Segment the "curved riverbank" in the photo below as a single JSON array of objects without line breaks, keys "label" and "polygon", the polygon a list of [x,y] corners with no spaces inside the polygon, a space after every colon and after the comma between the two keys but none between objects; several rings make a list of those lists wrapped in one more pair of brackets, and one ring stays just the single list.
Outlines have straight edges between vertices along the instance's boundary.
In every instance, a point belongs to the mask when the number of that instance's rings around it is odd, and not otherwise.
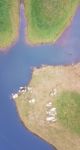
[{"label": "curved riverbank", "polygon": [[[45,140],[49,143],[53,145],[59,150],[73,150],[77,149],[78,150],[80,149],[80,144],[79,146],[80,140],[80,136],[77,134],[71,131],[60,123],[59,120],[53,120],[49,122],[48,117],[48,112],[51,107],[54,107],[53,102],[54,104],[54,102],[58,95],[59,96],[62,91],[73,91],[78,92],[80,93],[80,69],[80,64],[75,64],[77,65],[63,66],[48,66],[40,68],[39,69],[35,68],[33,72],[32,79],[29,84],[27,88],[26,86],[26,90],[24,89],[20,91],[19,90],[18,96],[19,97],[15,98],[16,106],[20,117],[23,123],[29,130],[35,134],[36,134]],[[52,103],[50,107],[50,108],[46,105],[49,105],[49,103]]]},{"label": "curved riverbank", "polygon": [[[4,31],[2,27],[2,31],[0,33],[0,51],[5,52],[3,51],[7,51],[13,44],[14,46],[15,41],[18,39],[19,33],[19,14],[20,4],[20,0],[16,1],[12,0],[13,1],[8,2],[10,1],[7,2],[8,7],[7,5],[6,12],[8,8],[9,10],[8,14],[9,13],[8,17],[6,14],[5,16],[6,18],[10,18],[5,20],[3,26],[4,24]],[[6,25],[8,27],[5,27],[5,23]],[[4,7],[2,4],[2,8]],[[5,12],[5,7],[4,10]],[[3,10],[2,13],[3,15]],[[2,19],[4,19],[3,17]]]},{"label": "curved riverbank", "polygon": [[[54,43],[61,35],[64,31],[66,27],[68,27],[70,25],[73,18],[75,14],[77,8],[79,4],[79,1],[71,2],[71,7],[67,8],[68,9],[67,16],[62,18],[64,18],[63,20],[63,24],[61,19],[61,23],[62,23],[61,25],[58,21],[57,25],[60,27],[56,27],[56,25],[54,26],[52,26],[52,30],[53,31],[49,31],[49,33],[46,33],[46,31],[38,28],[36,25],[36,22],[35,24],[32,20],[31,22],[32,18],[33,18],[34,21],[35,17],[36,19],[37,13],[36,14],[34,17],[31,16],[31,9],[34,9],[31,3],[32,3],[31,1],[27,2],[26,1],[26,0],[24,1],[25,11],[26,19],[28,23],[27,24],[27,28],[25,32],[26,32],[26,41],[31,45],[41,44],[50,43]],[[51,30],[51,26],[50,29]],[[48,31],[48,29],[46,30]]]}]

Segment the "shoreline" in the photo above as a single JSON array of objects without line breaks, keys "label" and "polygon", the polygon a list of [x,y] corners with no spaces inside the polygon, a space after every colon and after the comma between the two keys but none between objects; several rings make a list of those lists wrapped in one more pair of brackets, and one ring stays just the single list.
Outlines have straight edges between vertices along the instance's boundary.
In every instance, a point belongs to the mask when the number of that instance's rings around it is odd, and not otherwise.
[{"label": "shoreline", "polygon": [[18,114],[19,120],[26,130],[27,130],[35,136],[42,140],[48,144],[54,149],[52,150],[57,150],[56,147],[51,144],[46,140],[36,133],[35,134],[32,130],[31,132],[31,129],[30,129],[26,126],[24,122],[21,118],[19,114],[17,106],[15,100],[13,100],[14,104],[15,105],[17,114]]},{"label": "shoreline", "polygon": [[[19,120],[26,130],[28,130],[31,134],[32,132],[33,136],[35,136],[42,140],[48,144],[54,149],[52,150],[57,150],[56,147],[51,144],[46,140],[40,136],[33,132],[27,127],[26,126],[23,121],[22,119],[21,121],[21,119],[18,112],[17,105],[15,105],[16,107],[16,111],[19,117]],[[14,104],[17,104],[15,102],[14,100]]]},{"label": "shoreline", "polygon": [[[65,25],[64,26],[64,27],[60,33],[59,32],[58,37],[57,35],[55,39],[53,42],[53,38],[50,42],[48,38],[44,43],[44,41],[42,42],[40,41],[38,42],[34,41],[36,42],[31,42],[28,37],[29,33],[28,25],[27,21],[27,17],[25,16],[24,15],[26,25],[28,27],[25,27],[25,36],[24,34],[25,38],[25,43],[32,47],[44,45],[52,45],[62,38],[62,37],[64,33],[64,31],[65,33],[67,29],[70,28],[71,24],[72,21],[74,17],[77,10],[80,9],[80,5],[76,6],[74,9],[76,10],[74,11],[73,12],[74,15],[67,19],[70,21],[67,22],[66,20],[67,24]],[[11,42],[8,43],[10,44],[5,44],[4,46],[0,46],[0,52],[4,52],[2,53],[8,52],[10,48],[14,46],[18,40],[19,34],[19,17],[18,20],[18,28],[17,26],[18,30],[16,30],[16,39],[15,37],[13,38],[12,38]],[[25,15],[25,5],[24,7],[24,13]],[[19,7],[19,3],[18,6],[18,10],[20,10]],[[21,4],[23,5],[22,2]]]},{"label": "shoreline", "polygon": [[[71,25],[71,23],[73,20],[77,10],[80,9],[80,4],[78,4],[73,8],[72,12],[73,12],[71,16],[71,18],[70,16],[67,20],[69,21],[65,21],[67,22],[63,25],[64,27],[63,26],[61,32],[57,33],[58,35],[57,34],[55,38],[53,37],[54,38],[50,38],[53,40],[48,39],[44,39],[46,40],[42,39],[37,41],[35,38],[34,41],[30,40],[29,37],[29,33],[30,33],[29,29],[28,25],[29,27],[28,18],[25,14],[25,21],[27,25],[26,24],[27,27],[25,29],[25,40],[26,44],[27,44],[33,47],[36,46],[44,45],[47,44],[51,45],[58,41],[61,37],[64,32],[66,32],[67,28],[69,28]],[[24,7],[24,11],[26,14],[25,9],[25,5]]]},{"label": "shoreline", "polygon": [[[64,145],[63,143],[63,148],[61,145],[57,145],[59,141],[60,140],[61,140],[59,136],[58,138],[58,135],[57,136],[57,137],[56,136],[56,135],[53,136],[53,143],[45,136],[49,136],[44,134],[46,133],[47,135],[47,131],[48,125],[52,128],[53,130],[56,129],[55,125],[49,125],[50,124],[46,124],[46,126],[42,126],[40,125],[38,129],[36,124],[36,128],[33,127],[35,127],[35,123],[37,124],[39,123],[36,123],[36,119],[34,122],[35,122],[34,124],[32,120],[31,124],[29,118],[24,115],[24,113],[22,113],[23,108],[25,109],[24,107],[27,103],[26,102],[24,106],[24,104],[25,103],[19,104],[21,100],[20,97],[18,101],[18,98],[14,100],[16,107],[17,112],[19,116],[20,120],[24,126],[26,128],[33,134],[37,136],[42,139],[48,143],[52,146],[54,147],[52,148],[56,147],[56,150],[72,150],[72,149],[66,149],[66,148],[64,149]],[[73,78],[74,80],[74,76],[78,78],[79,78],[78,75],[78,73],[77,72],[80,65],[80,63],[77,63],[79,64],[65,66],[61,65],[62,66],[43,66],[39,68],[36,68],[36,67],[32,70],[33,74],[32,73],[32,78],[27,86],[35,87],[34,85],[35,83],[33,82],[34,76],[37,76],[39,74],[40,75],[43,69],[43,71],[47,70],[47,68],[53,68],[57,73],[57,70],[66,70],[66,68],[69,72],[69,73],[74,71]],[[77,135],[70,133],[66,132],[68,131],[63,128],[63,132],[64,130],[65,134],[69,134],[71,138],[73,134],[73,140],[76,142],[75,140],[75,138],[77,138],[76,140],[78,140],[80,141],[80,137],[79,140],[78,137]],[[41,133],[40,127],[43,128],[44,131],[44,127],[46,128],[44,132],[42,131],[44,133]],[[33,89],[35,93],[35,90],[39,90],[38,91],[40,90],[38,89],[33,88],[32,91]],[[54,135],[57,131],[57,134],[58,134],[58,133],[57,129],[56,131],[54,131]],[[26,111],[30,111],[29,110],[28,105],[27,108],[28,110]],[[73,89],[76,89],[77,90],[74,86],[73,85]],[[76,148],[74,146],[73,148],[72,146],[73,150]],[[34,109],[32,110],[30,110],[31,111],[36,110]],[[58,123],[54,123],[58,126],[60,126],[56,124]],[[58,141],[55,141],[55,137],[56,139],[57,140]],[[75,79],[76,81],[75,82],[78,80],[76,79]],[[78,149],[78,144],[77,147]],[[39,84],[41,84],[40,82]],[[33,105],[35,105],[34,103]],[[21,106],[23,105],[23,107]],[[46,81],[46,78],[45,79]],[[22,94],[21,95],[22,97]],[[53,126],[53,128],[52,127]],[[75,135],[75,137],[74,136]]]},{"label": "shoreline", "polygon": [[9,52],[11,48],[15,46],[18,40],[19,34],[18,32],[16,35],[16,39],[15,40],[11,40],[13,41],[7,45],[6,45],[2,47],[0,47],[0,53],[5,53]]}]

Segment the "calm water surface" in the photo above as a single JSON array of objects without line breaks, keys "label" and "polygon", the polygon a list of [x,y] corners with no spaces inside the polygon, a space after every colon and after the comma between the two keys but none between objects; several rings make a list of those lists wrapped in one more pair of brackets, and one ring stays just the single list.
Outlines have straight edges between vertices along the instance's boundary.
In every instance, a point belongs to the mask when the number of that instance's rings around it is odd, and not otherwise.
[{"label": "calm water surface", "polygon": [[70,27],[64,32],[61,38],[57,41],[55,45],[48,45],[32,47],[26,44],[24,40],[24,29],[25,25],[23,9],[21,6],[20,19],[20,34],[19,39],[16,44],[12,47],[8,53],[0,54],[0,150],[52,150],[53,148],[45,142],[28,132],[21,123],[18,114],[17,114],[14,102],[10,99],[10,95],[11,93],[17,91],[20,86],[25,85],[25,83],[29,84],[28,83],[31,78],[31,68],[35,66],[39,67],[43,64],[54,65],[61,65],[75,63],[80,61],[80,11],[79,7],[78,9]]}]

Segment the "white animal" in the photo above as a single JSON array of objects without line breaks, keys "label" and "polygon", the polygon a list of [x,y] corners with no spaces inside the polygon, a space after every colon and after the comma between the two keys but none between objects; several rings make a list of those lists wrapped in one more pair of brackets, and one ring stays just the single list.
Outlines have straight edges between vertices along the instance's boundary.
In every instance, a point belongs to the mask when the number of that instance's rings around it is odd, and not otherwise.
[{"label": "white animal", "polygon": [[56,118],[54,117],[48,117],[47,116],[46,121],[51,122],[55,122],[56,120]]},{"label": "white animal", "polygon": [[56,108],[54,107],[50,109],[50,112],[55,112],[56,110]]},{"label": "white animal", "polygon": [[36,100],[33,98],[30,100],[29,99],[29,103],[30,103],[34,104]]},{"label": "white animal", "polygon": [[52,102],[50,102],[46,104],[46,107],[51,107],[52,106]]}]

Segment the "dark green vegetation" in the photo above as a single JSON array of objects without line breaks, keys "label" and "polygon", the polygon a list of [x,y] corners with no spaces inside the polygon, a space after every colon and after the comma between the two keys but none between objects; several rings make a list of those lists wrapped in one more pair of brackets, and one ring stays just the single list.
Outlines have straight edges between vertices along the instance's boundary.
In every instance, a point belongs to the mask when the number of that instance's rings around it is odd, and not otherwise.
[{"label": "dark green vegetation", "polygon": [[65,91],[67,92],[63,92],[58,98],[56,102],[56,104],[58,115],[57,113],[59,121],[69,129],[79,134],[80,134],[80,94],[76,92],[71,92]]},{"label": "dark green vegetation", "polygon": [[25,1],[26,14],[28,21],[28,33],[29,39],[32,43],[51,42],[55,41],[55,39],[59,37],[59,36],[63,31],[66,26],[70,24],[72,16],[75,14],[76,6],[78,6],[79,0],[29,0],[29,3],[27,0],[23,0]]},{"label": "dark green vegetation", "polygon": [[19,0],[18,1],[14,0],[0,0],[0,47],[2,48],[6,47],[10,45],[12,41],[14,41],[16,37],[18,30],[17,32],[18,25],[18,21],[19,21],[18,17],[19,13],[19,9],[18,4],[19,4]]}]

